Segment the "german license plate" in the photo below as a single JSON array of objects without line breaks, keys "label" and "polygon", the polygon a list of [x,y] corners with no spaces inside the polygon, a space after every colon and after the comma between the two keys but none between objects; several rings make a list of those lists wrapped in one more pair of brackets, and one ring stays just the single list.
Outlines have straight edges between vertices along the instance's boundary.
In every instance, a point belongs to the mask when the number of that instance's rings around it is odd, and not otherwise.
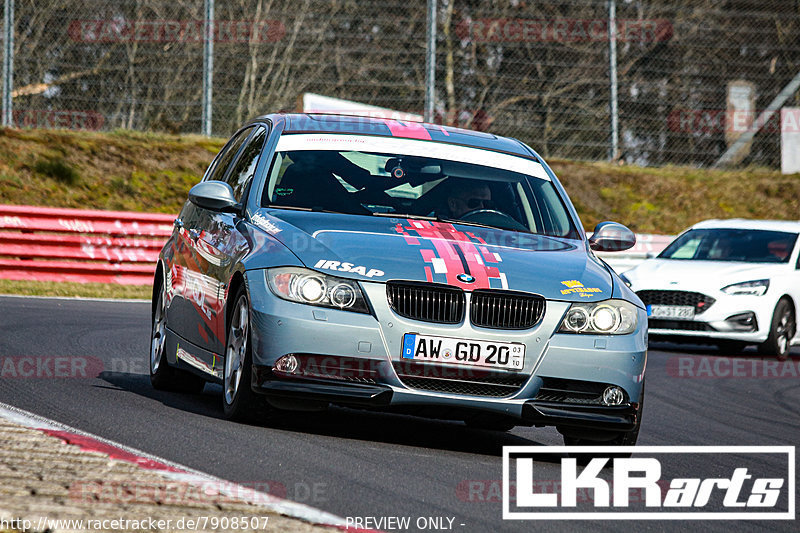
[{"label": "german license plate", "polygon": [[658,305],[647,305],[648,316],[655,318],[661,318],[682,319],[689,320],[694,318],[695,314],[695,308],[692,306],[680,306]]},{"label": "german license plate", "polygon": [[522,370],[524,365],[525,344],[472,340],[407,333],[404,337],[402,358],[423,362],[431,362],[515,370]]}]

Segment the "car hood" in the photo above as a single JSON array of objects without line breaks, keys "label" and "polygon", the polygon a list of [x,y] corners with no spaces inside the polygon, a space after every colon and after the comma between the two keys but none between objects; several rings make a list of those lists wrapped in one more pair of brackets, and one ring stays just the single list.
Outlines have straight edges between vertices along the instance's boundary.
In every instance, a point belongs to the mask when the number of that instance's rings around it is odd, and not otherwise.
[{"label": "car hood", "polygon": [[782,265],[774,264],[759,264],[736,262],[688,260],[650,259],[623,274],[631,282],[633,290],[652,289],[692,290],[700,292],[707,292],[711,289],[717,290],[727,285],[734,283],[763,279],[768,279],[775,274],[775,268]]},{"label": "car hood", "polygon": [[251,218],[252,222],[288,247],[305,266],[330,274],[348,278],[384,282],[391,280],[408,280],[451,284],[469,290],[488,288],[515,290],[540,294],[549,299],[572,301],[602,300],[612,296],[613,282],[608,270],[596,259],[587,253],[584,243],[580,240],[556,238],[504,230],[403,218],[376,217],[273,209],[262,209]]}]

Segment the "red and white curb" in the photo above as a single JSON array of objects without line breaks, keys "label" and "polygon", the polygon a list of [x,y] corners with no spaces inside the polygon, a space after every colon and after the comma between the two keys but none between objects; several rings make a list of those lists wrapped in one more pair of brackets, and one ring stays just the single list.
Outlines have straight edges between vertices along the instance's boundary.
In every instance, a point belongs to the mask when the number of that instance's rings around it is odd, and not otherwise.
[{"label": "red and white curb", "polygon": [[299,519],[317,525],[346,529],[345,519],[307,505],[295,502],[233,483],[147,453],[71,427],[0,402],[0,417],[24,427],[41,431],[46,434],[60,439],[69,444],[78,446],[83,450],[103,453],[114,459],[135,464],[139,467],[156,473],[168,480],[194,485],[200,488],[213,484],[221,495],[229,496],[270,510],[278,514]]}]

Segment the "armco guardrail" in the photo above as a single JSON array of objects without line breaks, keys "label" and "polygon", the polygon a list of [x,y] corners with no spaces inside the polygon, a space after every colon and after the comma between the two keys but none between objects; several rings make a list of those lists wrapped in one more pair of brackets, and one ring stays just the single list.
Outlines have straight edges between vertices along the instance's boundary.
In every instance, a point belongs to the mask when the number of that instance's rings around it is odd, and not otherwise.
[{"label": "armco guardrail", "polygon": [[93,282],[144,285],[152,283],[152,277],[159,250],[171,232],[174,215],[55,208],[9,205],[0,205],[0,278],[18,280]]}]

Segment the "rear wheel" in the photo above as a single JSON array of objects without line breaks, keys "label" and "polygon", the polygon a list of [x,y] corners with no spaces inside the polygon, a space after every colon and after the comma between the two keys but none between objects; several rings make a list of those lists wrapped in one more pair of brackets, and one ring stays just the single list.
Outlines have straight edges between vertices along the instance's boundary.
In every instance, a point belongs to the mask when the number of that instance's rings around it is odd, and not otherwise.
[{"label": "rear wheel", "polygon": [[204,389],[205,381],[200,377],[182,370],[170,367],[166,359],[165,351],[166,333],[166,297],[163,282],[159,288],[155,308],[151,316],[152,323],[150,349],[150,380],[154,389],[193,393],[199,393]]},{"label": "rear wheel", "polygon": [[255,420],[266,415],[267,405],[263,398],[253,392],[251,388],[252,364],[252,348],[251,343],[249,302],[243,285],[231,301],[235,303],[231,312],[226,340],[226,346],[223,382],[223,409],[225,417],[232,420]]},{"label": "rear wheel", "polygon": [[769,335],[767,339],[763,344],[759,345],[759,350],[762,354],[775,356],[780,360],[784,360],[788,358],[791,340],[794,336],[796,331],[796,320],[794,312],[790,303],[786,299],[781,299],[776,306],[772,319]]}]

